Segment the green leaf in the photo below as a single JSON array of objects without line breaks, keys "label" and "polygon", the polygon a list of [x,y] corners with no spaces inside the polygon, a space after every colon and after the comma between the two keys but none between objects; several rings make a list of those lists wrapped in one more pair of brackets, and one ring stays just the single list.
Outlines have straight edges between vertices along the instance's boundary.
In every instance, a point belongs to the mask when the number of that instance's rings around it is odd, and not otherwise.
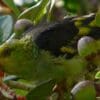
[{"label": "green leaf", "polygon": [[46,13],[47,12],[46,9],[47,5],[48,7],[49,0],[41,0],[39,3],[34,6],[31,7],[27,9],[19,15],[19,19],[24,18],[31,20],[34,24],[37,24],[42,18]]},{"label": "green leaf", "polygon": [[50,6],[47,16],[48,22],[50,20],[51,16],[52,8],[54,7],[55,1],[56,0],[50,0]]},{"label": "green leaf", "polygon": [[100,79],[100,71],[98,71],[95,76],[95,79]]},{"label": "green leaf", "polygon": [[0,43],[1,43],[7,40],[10,36],[12,32],[13,25],[13,21],[11,16],[9,15],[5,15],[7,16],[0,16]]},{"label": "green leaf", "polygon": [[5,82],[7,82],[11,80],[18,80],[19,78],[17,76],[13,75],[9,75],[3,78],[4,83]]},{"label": "green leaf", "polygon": [[13,89],[17,95],[26,96],[28,92],[24,90],[18,89]]},{"label": "green leaf", "polygon": [[99,27],[100,27],[100,9],[99,9],[96,15],[95,20],[95,25]]},{"label": "green leaf", "polygon": [[14,3],[13,0],[3,0],[4,3],[10,7],[8,8],[11,8],[17,17],[20,13],[20,11],[19,10]]},{"label": "green leaf", "polygon": [[50,0],[50,7],[49,11],[50,13],[55,3],[55,0]]},{"label": "green leaf", "polygon": [[51,96],[52,90],[53,86],[54,88],[55,82],[54,80],[48,80],[42,83],[36,87],[31,91],[30,92],[27,96],[27,99],[30,100],[46,100],[46,99],[50,94]]},{"label": "green leaf", "polygon": [[96,93],[95,88],[92,82],[88,81],[84,81],[80,82],[77,84],[75,86],[72,90],[71,92],[74,100],[96,100]]},{"label": "green leaf", "polygon": [[[73,13],[76,13],[80,8],[80,4],[79,0],[63,0],[65,5],[68,10],[69,11]],[[78,2],[78,3],[77,4],[77,2]]]}]

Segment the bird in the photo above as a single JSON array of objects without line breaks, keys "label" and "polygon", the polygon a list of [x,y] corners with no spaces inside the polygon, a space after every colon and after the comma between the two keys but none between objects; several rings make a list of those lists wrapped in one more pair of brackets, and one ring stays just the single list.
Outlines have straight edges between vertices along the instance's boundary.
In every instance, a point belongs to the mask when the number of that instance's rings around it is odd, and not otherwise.
[{"label": "bird", "polygon": [[[26,19],[19,19],[15,24],[15,28],[14,28],[16,35],[17,38],[21,38],[22,37],[30,34],[31,35],[33,40],[40,49],[43,49],[50,52],[52,54],[56,56],[58,56],[65,55],[66,53],[66,58],[70,58],[74,56],[77,52],[76,50],[77,48],[77,43],[78,39],[85,35],[90,36],[96,39],[99,39],[100,37],[99,33],[100,29],[100,27],[98,27],[92,24],[95,18],[95,14],[89,14],[89,15],[78,17],[70,17],[66,18],[63,20],[49,23],[45,22],[39,23],[39,25],[32,25],[34,24],[30,21]],[[67,49],[62,49],[65,48]]]}]

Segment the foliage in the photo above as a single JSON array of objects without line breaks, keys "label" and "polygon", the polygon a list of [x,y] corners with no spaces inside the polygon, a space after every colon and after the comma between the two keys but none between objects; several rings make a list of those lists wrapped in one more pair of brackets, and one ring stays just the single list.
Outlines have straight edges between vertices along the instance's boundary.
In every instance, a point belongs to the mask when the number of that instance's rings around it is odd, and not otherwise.
[{"label": "foliage", "polygon": [[[4,42],[9,38],[12,33],[13,25],[13,20],[11,16],[9,15],[4,15],[6,16],[1,16],[0,19],[0,44]],[[10,24],[9,25],[9,23],[10,23]]]},{"label": "foliage", "polygon": [[29,8],[30,9],[26,9],[19,17],[19,18],[23,18],[30,19],[32,21],[34,22],[32,23],[37,23],[41,18],[47,11],[46,12],[46,8],[49,2],[49,0],[41,0],[38,4],[34,6]]},{"label": "foliage", "polygon": [[3,0],[5,4],[7,4],[14,12],[17,17],[20,13],[19,9],[16,7],[13,1],[14,0],[8,1],[10,0]]},{"label": "foliage", "polygon": [[[98,97],[100,97],[100,57],[100,10],[99,8],[100,4],[100,0],[57,0],[59,1],[53,0],[28,0],[30,1],[25,0],[23,1],[19,0],[19,2],[22,2],[21,5],[16,4],[15,0],[4,0],[0,2],[2,7],[6,7],[12,10],[10,11],[8,15],[1,14],[0,17],[0,70],[3,70],[6,74],[2,81],[2,72],[0,72],[0,95],[2,95],[0,99],[5,100],[31,100],[35,99],[40,100],[83,100],[83,98],[87,100],[94,100]],[[62,44],[59,55],[55,55],[51,53],[50,49],[46,48],[40,48],[36,43],[35,37],[42,36],[38,33],[47,33],[52,32],[56,33],[59,27],[62,27],[61,33],[63,36],[63,32],[67,33],[69,38],[67,42],[64,46],[61,40]],[[21,25],[22,30],[18,38],[14,30],[15,23],[20,19],[26,19],[31,21],[30,27],[25,27],[25,25]],[[55,40],[59,37],[57,35],[55,39],[55,33],[52,38],[49,36],[43,37],[43,44],[46,38],[47,40],[46,45],[48,45],[51,40],[55,42],[50,44],[56,44]],[[65,25],[68,30],[68,34],[64,29]],[[74,27],[77,31],[75,34]],[[32,33],[36,35],[31,36]],[[57,48],[56,52],[59,52]],[[54,48],[51,49],[54,50]]]}]

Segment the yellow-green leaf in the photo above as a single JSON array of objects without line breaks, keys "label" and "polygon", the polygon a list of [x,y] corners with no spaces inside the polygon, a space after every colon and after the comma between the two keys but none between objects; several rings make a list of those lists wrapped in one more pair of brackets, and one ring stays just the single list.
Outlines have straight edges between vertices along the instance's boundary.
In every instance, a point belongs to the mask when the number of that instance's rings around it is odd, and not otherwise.
[{"label": "yellow-green leaf", "polygon": [[24,18],[31,20],[34,24],[37,24],[46,13],[47,12],[46,9],[47,5],[48,7],[49,0],[41,0],[41,1],[36,4],[36,5],[29,8],[24,11],[19,15],[19,19]]},{"label": "yellow-green leaf", "polygon": [[9,9],[10,7],[17,17],[20,13],[20,11],[19,10],[14,3],[13,0],[3,0],[3,2],[9,6]]}]

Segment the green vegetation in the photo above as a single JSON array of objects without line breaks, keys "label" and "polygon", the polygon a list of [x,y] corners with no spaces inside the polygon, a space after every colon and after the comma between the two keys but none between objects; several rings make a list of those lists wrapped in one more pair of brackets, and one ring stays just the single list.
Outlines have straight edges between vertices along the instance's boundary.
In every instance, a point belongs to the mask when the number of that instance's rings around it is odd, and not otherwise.
[{"label": "green vegetation", "polygon": [[98,100],[100,97],[100,8],[100,0],[10,0],[5,0],[0,1],[1,6],[0,15],[0,100],[85,100]]}]

